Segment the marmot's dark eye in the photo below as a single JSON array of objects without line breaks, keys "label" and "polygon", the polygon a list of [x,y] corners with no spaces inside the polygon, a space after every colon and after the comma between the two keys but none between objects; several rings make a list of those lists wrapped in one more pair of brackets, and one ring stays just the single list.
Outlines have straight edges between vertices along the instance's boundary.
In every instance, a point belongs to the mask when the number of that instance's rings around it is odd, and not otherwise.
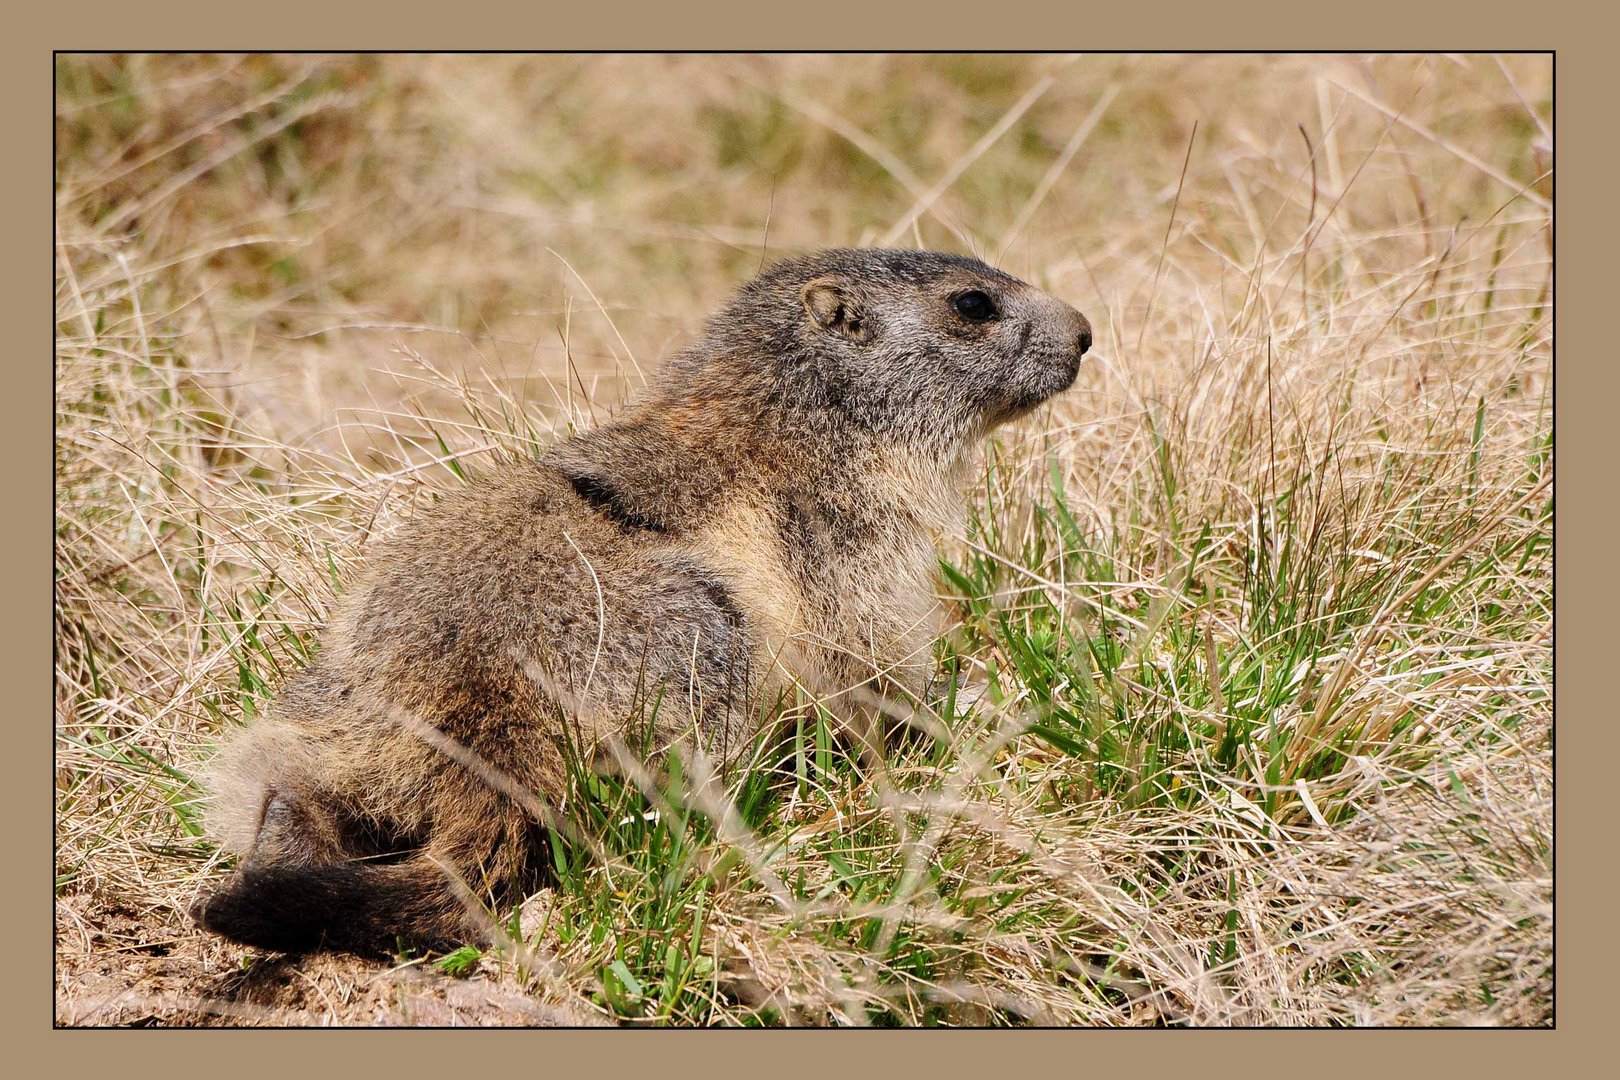
[{"label": "marmot's dark eye", "polygon": [[973,289],[958,296],[953,303],[955,310],[963,317],[971,321],[980,322],[995,318],[998,313],[993,301],[983,292]]}]

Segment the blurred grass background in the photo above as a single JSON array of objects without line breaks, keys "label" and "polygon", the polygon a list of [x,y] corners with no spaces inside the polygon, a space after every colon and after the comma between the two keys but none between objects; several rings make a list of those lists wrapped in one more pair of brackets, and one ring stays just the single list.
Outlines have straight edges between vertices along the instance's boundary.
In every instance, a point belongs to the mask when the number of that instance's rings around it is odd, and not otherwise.
[{"label": "blurred grass background", "polygon": [[[500,56],[92,57],[60,63],[58,139],[64,230],[83,221],[95,236],[136,236],[157,261],[179,259],[236,360],[297,386],[278,397],[353,390],[386,352],[387,337],[344,329],[357,324],[429,327],[482,343],[489,362],[558,378],[565,366],[557,330],[571,306],[574,361],[593,380],[627,380],[629,360],[657,362],[768,254],[874,241],[973,250],[1067,297],[1106,325],[1104,343],[1135,342],[1155,278],[1226,269],[1227,291],[1243,288],[1257,239],[1284,253],[1308,228],[1314,136],[1320,192],[1350,190],[1327,222],[1328,233],[1387,234],[1365,254],[1388,274],[1435,250],[1466,217],[1484,218],[1513,192],[1362,101],[1397,109],[1416,104],[1436,137],[1494,164],[1510,183],[1550,193],[1550,150],[1519,94],[1548,95],[1546,60],[1470,58],[1231,56]],[[1157,265],[1194,121],[1201,128],[1165,268]],[[922,195],[955,170],[961,173],[911,228],[901,227]],[[1103,98],[1110,98],[1065,169],[1042,184]],[[1013,125],[980,153],[977,143],[1017,105]],[[608,306],[617,335],[593,311],[592,292]]]}]

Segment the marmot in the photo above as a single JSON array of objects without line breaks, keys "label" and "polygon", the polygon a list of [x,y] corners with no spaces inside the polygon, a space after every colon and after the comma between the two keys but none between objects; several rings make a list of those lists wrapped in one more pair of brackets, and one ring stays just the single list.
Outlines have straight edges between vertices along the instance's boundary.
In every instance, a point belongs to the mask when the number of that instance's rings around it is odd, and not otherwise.
[{"label": "marmot", "polygon": [[377,549],[336,606],[313,664],[289,678],[267,714],[225,740],[213,770],[213,830],[243,858],[224,886],[191,908],[202,927],[262,949],[383,951],[399,940],[440,948],[480,936],[449,874],[476,888],[532,874],[543,833],[526,790],[555,806],[564,791],[566,738],[589,744],[620,731],[655,700],[653,743],[664,748],[688,737],[718,754],[745,744],[782,689],[795,683],[828,697],[875,679],[889,690],[919,694],[929,675],[937,536],[960,526],[962,481],[980,437],[1072,385],[1092,331],[1076,309],[971,257],[917,251],[834,249],[776,263],[739,290],[693,345],[674,357],[645,397],[611,422],[560,441],[538,459],[477,479],[416,516]]}]

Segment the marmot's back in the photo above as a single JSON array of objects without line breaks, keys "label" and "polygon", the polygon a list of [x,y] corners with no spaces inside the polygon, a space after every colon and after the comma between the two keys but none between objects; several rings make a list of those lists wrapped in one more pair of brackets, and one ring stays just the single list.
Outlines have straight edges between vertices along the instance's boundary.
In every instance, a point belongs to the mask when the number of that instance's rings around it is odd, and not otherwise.
[{"label": "marmot's back", "polygon": [[[623,525],[550,465],[519,465],[448,495],[372,552],[369,569],[338,604],[310,687],[284,701],[278,717],[326,739],[336,733],[352,746],[399,735],[395,709],[434,726],[548,798],[562,797],[555,717],[566,714],[592,738],[623,734],[622,728],[653,719],[668,743],[702,715],[708,725],[740,721],[753,662],[741,614],[724,586],[664,535]],[[347,782],[370,785],[369,799],[392,784],[369,768]],[[343,763],[378,757],[351,751],[334,759],[332,784],[342,786]]]},{"label": "marmot's back", "polygon": [[576,489],[567,476],[550,466],[522,466],[452,496],[373,555],[373,566],[334,620],[334,631],[378,690],[401,698],[401,704],[457,697],[462,671],[525,667],[577,707],[586,689],[599,711],[623,711],[635,687],[626,674],[649,664],[654,673],[689,668],[694,636],[702,636],[705,650],[729,648],[740,615],[727,599],[723,586],[709,578],[666,535],[624,524]]}]

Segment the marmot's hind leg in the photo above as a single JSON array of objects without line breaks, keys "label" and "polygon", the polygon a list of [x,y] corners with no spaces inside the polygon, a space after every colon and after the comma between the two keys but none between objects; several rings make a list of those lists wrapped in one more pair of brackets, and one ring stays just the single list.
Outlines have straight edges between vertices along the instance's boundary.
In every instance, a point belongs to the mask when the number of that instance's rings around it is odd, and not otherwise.
[{"label": "marmot's hind leg", "polygon": [[[346,864],[354,854],[346,842],[339,815],[319,800],[274,787],[264,789],[256,832],[236,871],[219,890],[193,904],[189,913],[200,926],[246,944],[286,951],[296,951],[317,946],[322,938],[317,922],[337,914],[324,904],[319,889],[305,889],[302,901],[287,893],[287,886],[302,878],[318,879],[324,869]],[[305,903],[321,905],[316,911],[301,906]],[[266,889],[272,881],[281,886]]]},{"label": "marmot's hind leg", "polygon": [[299,796],[273,787],[266,789],[258,828],[253,844],[242,860],[242,867],[297,866],[312,866],[341,862],[352,856],[353,852],[347,842],[337,813],[316,799]]},{"label": "marmot's hind leg", "polygon": [[246,945],[274,951],[299,952],[326,949],[385,956],[401,942],[429,947],[443,947],[469,940],[472,934],[463,908],[439,866],[419,855],[398,863],[351,862],[306,867],[247,867],[237,872],[222,889],[192,907],[192,915],[202,927]]},{"label": "marmot's hind leg", "polygon": [[190,914],[203,927],[244,944],[277,951],[298,952],[325,948],[381,956],[403,944],[440,949],[491,937],[492,922],[479,914],[475,897],[485,892],[501,892],[524,876],[532,853],[531,828],[522,814],[480,783],[474,783],[437,823],[426,849],[380,857],[354,852],[344,841],[339,820],[320,804],[276,794],[268,796],[258,838],[239,869],[220,890],[193,906]]}]

